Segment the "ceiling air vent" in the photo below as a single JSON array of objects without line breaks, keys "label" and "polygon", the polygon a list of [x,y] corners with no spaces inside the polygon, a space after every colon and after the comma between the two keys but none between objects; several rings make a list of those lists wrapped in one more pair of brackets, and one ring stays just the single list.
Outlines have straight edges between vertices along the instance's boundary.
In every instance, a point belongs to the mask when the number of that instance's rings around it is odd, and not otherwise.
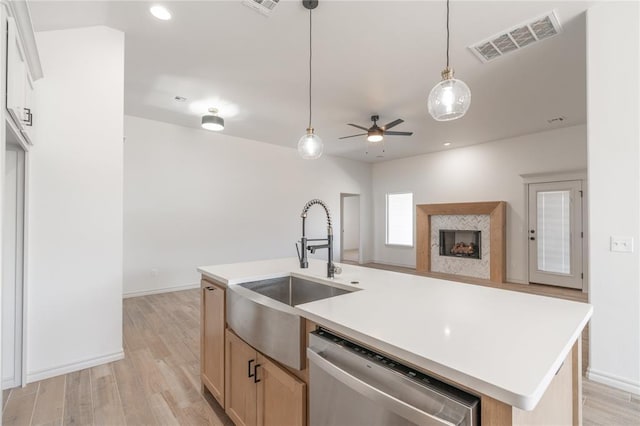
[{"label": "ceiling air vent", "polygon": [[243,4],[260,13],[266,16],[270,15],[279,2],[279,0],[243,0]]},{"label": "ceiling air vent", "polygon": [[489,62],[510,52],[516,51],[542,40],[559,34],[562,30],[555,12],[552,11],[542,16],[537,18],[510,28],[469,47],[470,50],[483,62]]}]

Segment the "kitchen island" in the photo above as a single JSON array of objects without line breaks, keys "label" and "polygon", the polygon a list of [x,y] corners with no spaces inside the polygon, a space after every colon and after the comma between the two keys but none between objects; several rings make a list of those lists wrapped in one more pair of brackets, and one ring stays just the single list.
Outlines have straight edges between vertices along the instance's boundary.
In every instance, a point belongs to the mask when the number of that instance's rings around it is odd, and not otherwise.
[{"label": "kitchen island", "polygon": [[[292,275],[354,291],[342,295],[294,306],[294,310],[311,324],[321,326],[402,361],[424,372],[481,397],[482,424],[581,424],[581,384],[580,335],[592,314],[592,307],[587,304],[419,276],[341,264],[343,272],[332,279],[326,279],[326,262],[311,259],[308,269],[301,269],[296,258],[279,259],[200,267],[204,289],[211,282],[223,289],[241,283]],[[224,406],[224,398],[217,399]]]}]

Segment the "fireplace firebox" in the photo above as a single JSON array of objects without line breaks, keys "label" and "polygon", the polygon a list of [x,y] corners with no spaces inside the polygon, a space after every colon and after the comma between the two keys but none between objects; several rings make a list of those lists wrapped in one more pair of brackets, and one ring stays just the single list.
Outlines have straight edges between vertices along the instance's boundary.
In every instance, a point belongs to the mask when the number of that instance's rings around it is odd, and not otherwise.
[{"label": "fireplace firebox", "polygon": [[442,256],[446,256],[467,258],[480,259],[481,257],[481,231],[475,230],[439,230],[439,254]]}]

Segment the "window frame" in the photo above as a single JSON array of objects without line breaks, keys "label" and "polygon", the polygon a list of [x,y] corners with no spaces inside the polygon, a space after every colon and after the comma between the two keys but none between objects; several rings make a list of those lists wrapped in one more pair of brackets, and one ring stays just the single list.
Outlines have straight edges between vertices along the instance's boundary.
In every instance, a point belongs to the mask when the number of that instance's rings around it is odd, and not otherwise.
[{"label": "window frame", "polygon": [[[390,247],[394,247],[413,248],[415,245],[415,210],[414,193],[411,191],[400,191],[398,192],[390,192],[385,194],[385,246]],[[411,197],[411,209],[410,213],[411,217],[411,241],[409,244],[389,243],[389,197],[395,195],[405,195],[410,193]]]}]

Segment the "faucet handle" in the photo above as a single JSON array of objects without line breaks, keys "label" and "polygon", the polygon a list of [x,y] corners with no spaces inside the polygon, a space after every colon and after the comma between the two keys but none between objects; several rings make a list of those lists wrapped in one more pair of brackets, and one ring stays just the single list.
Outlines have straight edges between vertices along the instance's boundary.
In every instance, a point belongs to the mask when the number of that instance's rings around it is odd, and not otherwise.
[{"label": "faucet handle", "polygon": [[299,246],[297,241],[295,244],[295,245],[298,257],[299,260],[302,261],[302,254],[300,252]]},{"label": "faucet handle", "polygon": [[341,274],[342,272],[342,268],[339,266],[335,266],[334,264],[333,269],[334,274]]}]

